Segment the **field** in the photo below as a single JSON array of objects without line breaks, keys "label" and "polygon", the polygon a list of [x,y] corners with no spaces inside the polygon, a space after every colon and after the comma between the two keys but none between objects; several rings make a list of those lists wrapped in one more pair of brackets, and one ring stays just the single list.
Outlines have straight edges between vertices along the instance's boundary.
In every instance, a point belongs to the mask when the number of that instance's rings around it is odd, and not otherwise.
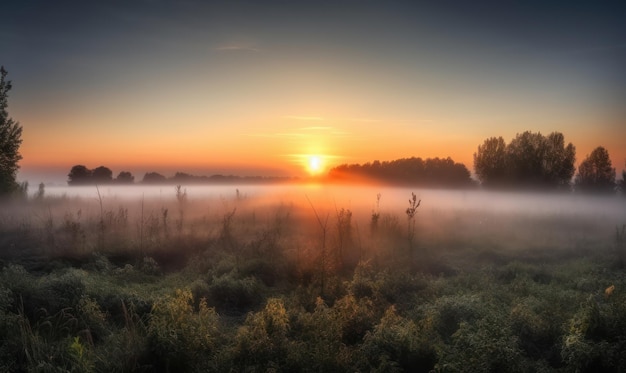
[{"label": "field", "polygon": [[157,192],[136,188],[128,195],[93,187],[79,195],[49,194],[2,205],[0,218],[0,371],[19,372],[385,372],[404,371],[539,372],[543,371],[626,372],[626,199],[618,197],[587,197],[572,195],[525,195],[471,191],[437,191],[383,188],[282,187],[273,192],[225,186],[212,194],[199,187],[163,187]]}]

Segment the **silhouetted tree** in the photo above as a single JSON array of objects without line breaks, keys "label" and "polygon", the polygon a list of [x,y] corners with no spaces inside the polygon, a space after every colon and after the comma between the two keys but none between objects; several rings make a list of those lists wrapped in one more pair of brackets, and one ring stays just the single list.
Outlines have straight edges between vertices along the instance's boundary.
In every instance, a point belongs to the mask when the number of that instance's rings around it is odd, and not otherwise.
[{"label": "silhouetted tree", "polygon": [[113,175],[112,171],[108,168],[104,166],[99,166],[92,171],[92,182],[96,184],[102,184],[111,183],[113,179],[112,176]]},{"label": "silhouetted tree", "polygon": [[149,172],[144,175],[142,182],[145,183],[162,183],[166,181],[166,177],[158,173],[154,172]]},{"label": "silhouetted tree", "polygon": [[[626,197],[626,168],[623,170],[622,171],[622,180],[619,181],[619,188],[622,193],[622,196]],[[624,167],[626,167],[626,162],[625,160],[624,163]]]},{"label": "silhouetted tree", "polygon": [[187,173],[181,172],[176,172],[174,176],[171,179],[171,181],[176,182],[188,182],[196,180],[198,177],[195,176]]},{"label": "silhouetted tree", "polygon": [[612,166],[608,151],[604,147],[600,146],[592,151],[579,166],[575,182],[576,189],[584,192],[611,193],[615,191],[615,170]]},{"label": "silhouetted tree", "polygon": [[563,134],[556,132],[552,133],[546,137],[539,133],[534,133],[527,131],[518,135],[507,145],[501,137],[487,139],[474,155],[474,168],[479,179],[485,187],[511,187],[560,189],[569,188],[570,182],[575,170],[575,148],[570,142],[566,147]]},{"label": "silhouetted tree", "polygon": [[575,172],[576,149],[570,142],[566,147],[564,137],[561,133],[553,132],[545,139],[544,145],[546,149],[542,166],[544,182],[550,185],[555,185],[558,187],[565,187],[569,189],[572,178]]},{"label": "silhouetted tree", "polygon": [[117,183],[122,184],[130,184],[134,183],[134,177],[131,173],[126,171],[121,171],[118,175],[115,180]]},{"label": "silhouetted tree", "polygon": [[19,148],[22,142],[21,136],[22,132],[22,128],[20,124],[9,117],[7,109],[8,105],[8,91],[12,88],[11,81],[6,80],[7,71],[2,67],[0,67],[0,195],[7,195],[19,189],[19,185],[16,181],[16,177],[19,167],[18,162],[22,158],[19,152]]},{"label": "silhouetted tree", "polygon": [[85,165],[74,165],[71,169],[68,175],[68,185],[83,185],[88,184],[92,182],[92,170],[88,169]]},{"label": "silhouetted tree", "polygon": [[477,152],[474,155],[474,169],[479,179],[484,186],[501,186],[507,182],[507,164],[506,144],[502,137],[492,137],[485,140],[483,145],[479,145]]}]

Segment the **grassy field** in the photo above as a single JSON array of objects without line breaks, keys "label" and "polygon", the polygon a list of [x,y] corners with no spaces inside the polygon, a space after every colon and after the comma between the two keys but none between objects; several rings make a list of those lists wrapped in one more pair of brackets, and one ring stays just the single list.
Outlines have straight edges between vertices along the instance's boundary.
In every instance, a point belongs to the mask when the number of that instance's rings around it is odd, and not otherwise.
[{"label": "grassy field", "polygon": [[[303,195],[266,199],[233,192],[230,196],[194,198],[182,188],[171,192],[171,198],[114,199],[52,196],[4,204],[0,216],[0,371],[27,372],[391,372],[400,371],[536,372],[541,371],[626,372],[626,219],[599,209],[589,214],[563,210],[537,214],[524,210],[445,206],[429,202],[425,192],[421,206],[412,205],[409,191],[403,205],[386,203],[386,197],[366,196],[367,201],[337,199],[331,203]],[[611,203],[626,211],[626,200],[614,197]]]}]

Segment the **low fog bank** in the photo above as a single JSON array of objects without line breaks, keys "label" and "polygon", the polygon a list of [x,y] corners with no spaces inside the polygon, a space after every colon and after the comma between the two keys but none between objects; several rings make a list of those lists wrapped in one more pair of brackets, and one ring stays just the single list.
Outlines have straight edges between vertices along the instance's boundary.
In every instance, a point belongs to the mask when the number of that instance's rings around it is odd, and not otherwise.
[{"label": "low fog bank", "polygon": [[[373,211],[403,213],[413,192],[422,201],[418,213],[451,211],[460,210],[466,212],[484,212],[510,214],[589,217],[594,216],[626,221],[626,198],[615,196],[599,196],[574,194],[515,192],[503,192],[472,190],[440,190],[398,187],[317,185],[263,185],[259,186],[241,185],[198,185],[182,186],[181,191],[185,193],[188,201],[200,203],[215,200],[225,201],[234,200],[247,201],[256,205],[270,205],[278,203],[286,203],[301,206],[313,206],[321,210],[341,208],[349,209],[355,212],[369,214]],[[176,200],[176,187],[169,185],[147,186],[117,186],[111,185],[97,188],[93,186],[80,186],[76,187],[58,186],[45,187],[45,195],[49,197],[61,197],[71,199],[103,200],[109,203],[122,203],[137,202],[141,200],[168,203]]]}]

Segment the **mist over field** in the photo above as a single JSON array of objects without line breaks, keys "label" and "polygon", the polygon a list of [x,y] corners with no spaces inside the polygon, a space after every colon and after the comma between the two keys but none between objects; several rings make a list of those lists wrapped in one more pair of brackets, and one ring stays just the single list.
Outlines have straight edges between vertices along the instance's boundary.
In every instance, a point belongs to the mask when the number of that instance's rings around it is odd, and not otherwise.
[{"label": "mist over field", "polygon": [[391,360],[395,371],[429,371],[446,366],[452,371],[464,371],[469,363],[472,371],[571,371],[620,371],[623,367],[626,285],[623,274],[626,263],[626,199],[619,196],[443,190],[372,186],[282,185],[194,185],[45,187],[45,192],[26,201],[6,202],[0,212],[0,295],[0,328],[19,339],[7,339],[0,361],[7,367],[49,365],[68,367],[84,366],[87,371],[198,371],[266,369],[276,364],[290,371],[384,371]]},{"label": "mist over field", "polygon": [[[373,211],[395,216],[405,220],[404,211],[413,192],[422,202],[416,218],[418,224],[426,229],[421,234],[428,235],[431,229],[441,231],[445,227],[437,227],[431,222],[446,218],[455,219],[466,216],[472,223],[477,224],[475,234],[480,234],[482,229],[488,231],[494,228],[494,224],[488,224],[486,219],[523,218],[526,222],[551,220],[555,222],[586,223],[598,226],[605,224],[609,232],[616,226],[626,222],[626,199],[612,195],[590,195],[570,193],[506,192],[475,190],[443,190],[401,187],[309,184],[305,185],[284,184],[255,186],[245,185],[200,185],[180,186],[186,194],[187,203],[184,210],[191,219],[210,213],[220,214],[230,207],[238,207],[246,213],[282,205],[290,206],[299,210],[311,212],[313,206],[319,213],[334,214],[338,208],[351,209],[355,220],[366,227]],[[142,201],[149,206],[165,206],[176,205],[176,189],[171,185],[152,186],[81,186],[77,187],[55,186],[45,188],[47,196],[79,201],[85,212],[97,213],[100,207],[100,197],[105,208],[114,209],[123,205],[135,214]],[[61,210],[68,209],[71,205],[60,204],[54,207]],[[516,235],[536,235],[534,231],[520,232]],[[577,228],[571,234],[585,234]],[[449,230],[453,233],[454,227],[450,225]]]},{"label": "mist over field", "polygon": [[[44,199],[27,205],[7,205],[0,214],[0,219],[5,229],[17,231],[25,227],[40,235],[58,235],[70,240],[69,246],[78,244],[76,233],[67,227],[80,228],[81,256],[89,252],[106,250],[134,252],[142,240],[153,241],[158,246],[168,246],[164,242],[190,236],[210,240],[212,236],[220,236],[227,218],[232,225],[232,236],[241,242],[255,239],[256,230],[265,229],[276,220],[283,220],[282,226],[291,228],[287,241],[315,243],[321,234],[335,234],[342,218],[347,220],[352,247],[372,252],[393,250],[407,245],[407,237],[415,241],[412,256],[432,252],[438,254],[459,249],[502,251],[506,250],[575,252],[586,245],[611,245],[615,230],[626,223],[626,200],[622,197],[555,193],[503,192],[476,190],[444,190],[375,186],[337,186],[317,184],[280,184],[270,185],[111,186],[46,187]],[[407,210],[413,193],[420,202],[413,219],[408,219]],[[117,248],[107,247],[102,240],[118,241]],[[50,250],[66,250],[57,241]],[[351,256],[353,264],[366,257]],[[320,250],[316,247],[310,247],[312,253]],[[27,239],[17,245],[27,245]],[[324,221],[326,231],[319,225]],[[170,250],[162,247],[158,251]]]}]

